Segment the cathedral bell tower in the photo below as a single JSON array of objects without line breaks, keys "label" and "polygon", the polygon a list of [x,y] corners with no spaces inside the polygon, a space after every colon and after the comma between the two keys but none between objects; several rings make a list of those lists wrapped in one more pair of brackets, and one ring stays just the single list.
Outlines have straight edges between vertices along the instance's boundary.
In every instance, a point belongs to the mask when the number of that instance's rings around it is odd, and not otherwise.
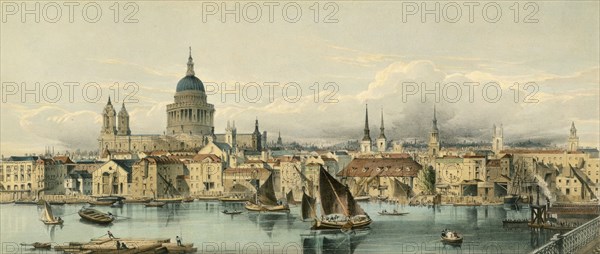
[{"label": "cathedral bell tower", "polygon": [[101,135],[117,135],[116,112],[111,102],[110,96],[102,114],[103,122],[103,123],[101,131]]},{"label": "cathedral bell tower", "polygon": [[129,122],[129,115],[125,107],[125,106],[123,101],[122,107],[119,113],[118,114],[118,128],[117,135],[126,136],[131,135],[131,132]]},{"label": "cathedral bell tower", "polygon": [[493,126],[492,144],[492,148],[493,152],[497,154],[504,149],[503,146],[503,127],[501,123],[500,128],[501,129],[497,130],[495,123]]},{"label": "cathedral bell tower", "polygon": [[258,119],[256,119],[255,124],[255,129],[252,135],[252,139],[253,149],[257,151],[262,151],[262,143],[261,145],[262,140],[262,136],[260,131],[259,130],[259,126]]},{"label": "cathedral bell tower", "polygon": [[577,134],[577,130],[575,127],[574,123],[573,121],[571,127],[570,131],[570,135],[568,139],[568,151],[573,152],[577,151],[578,149],[579,138],[578,138]]}]

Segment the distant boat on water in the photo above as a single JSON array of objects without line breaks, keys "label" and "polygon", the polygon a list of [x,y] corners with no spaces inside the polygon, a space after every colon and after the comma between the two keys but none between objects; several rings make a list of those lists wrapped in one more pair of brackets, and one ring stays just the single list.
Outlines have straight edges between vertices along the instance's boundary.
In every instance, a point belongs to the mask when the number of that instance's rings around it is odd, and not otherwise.
[{"label": "distant boat on water", "polygon": [[245,202],[249,200],[249,199],[243,196],[239,195],[234,195],[230,196],[222,197],[218,198],[219,201],[224,202]]},{"label": "distant boat on water", "polygon": [[41,220],[44,224],[49,225],[59,225],[63,223],[63,220],[60,218],[54,216],[50,205],[47,201],[43,201],[44,207],[44,209],[41,216]]},{"label": "distant boat on water", "polygon": [[377,213],[380,215],[387,216],[400,216],[405,215],[410,213],[407,212],[399,212],[395,210],[393,212],[389,212],[385,210]]},{"label": "distant boat on water", "polygon": [[268,178],[259,188],[257,192],[256,199],[254,202],[248,201],[246,203],[245,208],[250,211],[269,212],[290,212],[288,204],[281,204],[277,199],[275,195],[273,179],[272,173]]},{"label": "distant boat on water", "polygon": [[236,211],[238,210],[231,211],[225,210],[221,212],[228,215],[235,215],[240,214],[243,212],[241,211]]},{"label": "distant boat on water", "polygon": [[167,203],[163,202],[152,201],[147,203],[146,202],[145,207],[162,207]]},{"label": "distant boat on water", "polygon": [[153,200],[157,202],[172,203],[178,203],[183,201],[183,198],[181,197],[176,197],[168,198],[164,197],[166,198],[156,198]]}]

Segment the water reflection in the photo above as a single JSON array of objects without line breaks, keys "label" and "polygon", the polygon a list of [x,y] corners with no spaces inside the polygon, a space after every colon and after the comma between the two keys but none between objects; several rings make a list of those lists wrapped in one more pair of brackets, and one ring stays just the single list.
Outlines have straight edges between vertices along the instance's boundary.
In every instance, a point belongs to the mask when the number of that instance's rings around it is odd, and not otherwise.
[{"label": "water reflection", "polygon": [[308,234],[301,234],[301,241],[303,249],[303,253],[309,254],[328,253],[354,253],[361,242],[365,240],[370,232],[370,229],[363,229],[361,230],[355,230],[347,232],[342,232],[339,230],[329,230],[313,231]]},{"label": "water reflection", "polygon": [[272,238],[272,232],[276,225],[283,226],[285,225],[288,231],[289,231],[293,223],[296,219],[296,216],[289,213],[268,213],[252,212],[248,212],[247,218],[251,221],[258,226],[256,227],[266,233],[269,238]]},{"label": "water reflection", "polygon": [[[249,212],[245,210],[242,203],[202,202],[169,204],[161,208],[146,207],[140,204],[125,204],[122,208],[96,207],[100,211],[114,213],[119,219],[106,226],[81,221],[77,212],[82,205],[52,206],[56,216],[61,216],[65,221],[64,226],[47,226],[38,220],[41,212],[36,206],[6,204],[1,206],[0,223],[3,240],[15,242],[55,242],[86,241],[104,234],[109,230],[122,237],[146,237],[150,238],[184,236],[185,240],[194,243],[199,247],[207,244],[233,246],[237,244],[267,243],[271,242],[296,244],[305,247],[304,253],[395,253],[401,250],[405,252],[448,252],[453,249],[443,247],[440,242],[439,232],[445,228],[458,231],[466,236],[461,250],[468,249],[473,252],[484,252],[487,247],[499,248],[504,253],[522,253],[527,252],[547,242],[555,232],[546,230],[530,230],[525,223],[503,227],[502,219],[528,219],[530,211],[525,209],[518,210],[506,209],[501,206],[459,207],[447,206],[425,207],[413,207],[379,202],[361,203],[362,207],[370,214],[374,221],[369,232],[358,231],[353,234],[345,234],[338,231],[310,231],[312,221],[300,221],[300,207],[292,207],[290,213],[265,213]],[[381,216],[376,213],[384,209],[390,211],[394,209],[410,213],[404,216]],[[244,212],[238,215],[224,215],[223,210],[236,210]]]}]

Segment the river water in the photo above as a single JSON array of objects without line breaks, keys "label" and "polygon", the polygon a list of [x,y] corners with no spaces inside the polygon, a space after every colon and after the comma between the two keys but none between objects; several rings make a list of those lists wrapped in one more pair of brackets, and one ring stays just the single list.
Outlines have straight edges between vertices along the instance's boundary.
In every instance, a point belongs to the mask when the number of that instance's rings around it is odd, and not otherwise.
[{"label": "river water", "polygon": [[[119,217],[111,225],[103,226],[83,222],[77,214],[82,205],[53,206],[54,214],[63,218],[64,226],[46,226],[39,219],[42,210],[34,205],[0,204],[0,236],[2,244],[2,253],[40,253],[18,245],[19,243],[50,242],[60,244],[70,242],[84,242],[96,237],[105,236],[108,229],[117,237],[146,238],[174,238],[181,235],[184,243],[193,243],[200,253],[425,253],[527,253],[545,243],[557,232],[527,229],[527,225],[503,227],[502,220],[506,218],[517,219],[526,219],[530,211],[526,209],[520,211],[508,210],[501,206],[460,207],[442,206],[435,208],[398,206],[385,203],[360,203],[373,220],[370,229],[343,233],[338,230],[320,232],[310,231],[311,222],[299,220],[299,207],[292,207],[290,214],[244,213],[232,216],[220,212],[225,209],[243,210],[242,204],[198,201],[193,203],[169,204],[162,208],[148,208],[138,204],[125,204],[122,208],[96,207],[100,210],[111,212]],[[461,247],[445,246],[439,242],[440,231],[446,228],[460,232],[464,235],[464,242]],[[396,209],[410,213],[404,216],[381,216],[376,213],[384,209],[389,211]]]}]

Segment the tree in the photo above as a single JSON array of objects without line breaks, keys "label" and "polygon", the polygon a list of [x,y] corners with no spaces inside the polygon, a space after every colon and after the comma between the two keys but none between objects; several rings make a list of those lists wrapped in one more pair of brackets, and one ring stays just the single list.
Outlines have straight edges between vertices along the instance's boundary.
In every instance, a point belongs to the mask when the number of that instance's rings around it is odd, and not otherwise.
[{"label": "tree", "polygon": [[420,171],[418,175],[418,184],[424,194],[429,195],[434,195],[436,191],[435,190],[435,184],[436,178],[434,169],[430,166],[428,166]]}]

